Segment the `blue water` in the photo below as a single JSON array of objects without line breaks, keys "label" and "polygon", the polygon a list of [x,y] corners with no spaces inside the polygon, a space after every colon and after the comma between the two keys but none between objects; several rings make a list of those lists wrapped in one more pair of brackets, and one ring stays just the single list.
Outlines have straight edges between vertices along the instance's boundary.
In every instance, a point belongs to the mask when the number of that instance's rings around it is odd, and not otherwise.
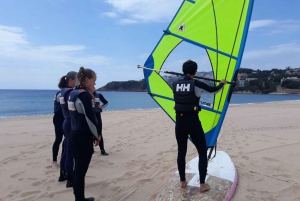
[{"label": "blue water", "polygon": [[[54,96],[57,91],[55,90],[0,90],[0,98],[1,102],[0,109],[0,118],[15,117],[27,116],[40,115],[48,115],[53,114],[53,106]],[[126,110],[149,109],[160,108],[146,92],[101,92],[105,98],[109,101],[109,106],[104,110]],[[285,101],[300,100],[300,95],[269,95],[247,94],[233,94],[231,101],[231,104],[238,104],[257,103],[264,102]],[[204,94],[200,100],[207,102],[211,102],[213,95],[211,94]]]}]

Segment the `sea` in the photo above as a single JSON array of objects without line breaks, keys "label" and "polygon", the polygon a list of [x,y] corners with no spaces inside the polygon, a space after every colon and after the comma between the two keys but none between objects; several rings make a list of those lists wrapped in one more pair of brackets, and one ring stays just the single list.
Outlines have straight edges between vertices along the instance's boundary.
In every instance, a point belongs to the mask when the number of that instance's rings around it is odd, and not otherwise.
[{"label": "sea", "polygon": [[[0,107],[0,118],[21,117],[43,115],[53,115],[54,96],[58,90],[18,90],[0,89],[0,98],[1,102]],[[105,111],[120,110],[136,110],[155,109],[159,109],[159,107],[153,99],[149,95],[147,92],[111,92],[103,91],[102,94],[109,103],[108,107],[105,108]],[[300,95],[271,94],[233,94],[231,100],[230,104],[242,104],[265,103],[285,101],[300,101]],[[213,99],[213,94],[203,94],[200,101],[211,103]]]}]

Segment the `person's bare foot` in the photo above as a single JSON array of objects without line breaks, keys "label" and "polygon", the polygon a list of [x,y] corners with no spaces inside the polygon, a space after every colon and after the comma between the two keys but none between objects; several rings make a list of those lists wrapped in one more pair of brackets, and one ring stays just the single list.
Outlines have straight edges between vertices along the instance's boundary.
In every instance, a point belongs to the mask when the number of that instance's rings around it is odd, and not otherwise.
[{"label": "person's bare foot", "polygon": [[53,168],[57,169],[58,167],[58,165],[56,161],[53,161],[52,164],[52,168]]},{"label": "person's bare foot", "polygon": [[205,183],[204,184],[200,184],[200,191],[201,193],[209,190],[210,189],[210,185]]},{"label": "person's bare foot", "polygon": [[181,188],[185,188],[187,184],[187,182],[185,181],[180,181],[180,186]]}]

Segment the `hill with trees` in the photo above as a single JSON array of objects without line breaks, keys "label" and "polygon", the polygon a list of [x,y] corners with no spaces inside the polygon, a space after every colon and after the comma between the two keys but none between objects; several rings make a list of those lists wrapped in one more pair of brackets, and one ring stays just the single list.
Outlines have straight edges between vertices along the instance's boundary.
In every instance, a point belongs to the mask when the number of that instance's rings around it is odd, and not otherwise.
[{"label": "hill with trees", "polygon": [[288,89],[288,93],[299,93],[300,85],[300,68],[293,69],[289,67],[285,68],[287,69],[258,70],[249,69],[245,68],[241,68],[238,75],[236,88],[234,88],[234,92],[242,92],[261,93],[265,94],[272,93],[285,93],[286,89]]},{"label": "hill with trees", "polygon": [[137,81],[133,80],[125,81],[113,81],[108,83],[104,86],[98,89],[100,91],[124,91],[141,92],[146,92],[147,90],[145,82],[145,80],[144,79]]},{"label": "hill with trees", "polygon": [[[234,93],[261,93],[265,94],[272,93],[293,93],[300,94],[300,68],[293,69],[289,67],[285,69],[259,70],[255,70],[246,68],[241,68],[239,71],[236,82],[236,86],[234,89]],[[125,81],[113,81],[108,83],[104,86],[97,90],[104,91],[120,91],[143,92],[147,92],[146,84],[144,79],[137,81],[133,80]],[[178,80],[181,76],[169,75],[167,76],[163,76],[164,80],[171,86],[174,81]],[[197,76],[212,78],[213,76],[212,72],[198,72]],[[213,85],[213,82],[205,81],[208,85]]]}]

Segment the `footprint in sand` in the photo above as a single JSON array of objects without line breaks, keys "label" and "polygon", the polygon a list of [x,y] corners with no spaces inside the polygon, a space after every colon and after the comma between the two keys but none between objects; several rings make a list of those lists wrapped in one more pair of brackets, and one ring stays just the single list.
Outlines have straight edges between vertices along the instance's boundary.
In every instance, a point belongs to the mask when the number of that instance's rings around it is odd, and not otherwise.
[{"label": "footprint in sand", "polygon": [[282,162],[279,160],[267,157],[262,157],[262,159],[270,162]]},{"label": "footprint in sand", "polygon": [[139,156],[136,158],[141,158],[147,156],[147,154],[144,154]]},{"label": "footprint in sand", "polygon": [[25,192],[20,195],[20,197],[25,197],[33,195],[41,192],[42,191],[27,191],[29,192]]},{"label": "footprint in sand", "polygon": [[246,156],[242,156],[243,159],[247,160],[251,157]]},{"label": "footprint in sand", "polygon": [[38,162],[31,162],[26,164],[27,166],[31,165],[38,164]]},{"label": "footprint in sand", "polygon": [[22,174],[23,173],[25,172],[18,172],[18,173],[11,175],[10,178],[16,178]]},{"label": "footprint in sand", "polygon": [[6,196],[1,198],[0,199],[2,201],[3,198],[5,201],[5,198],[10,198],[20,193],[21,192],[23,191],[17,190],[15,191],[14,191],[10,193]]},{"label": "footprint in sand", "polygon": [[34,182],[33,184],[32,182],[32,186],[39,186],[45,182],[46,181],[48,180],[45,179],[43,180]]},{"label": "footprint in sand", "polygon": [[120,189],[122,187],[118,186],[113,187],[111,189],[112,191],[116,191]]}]

